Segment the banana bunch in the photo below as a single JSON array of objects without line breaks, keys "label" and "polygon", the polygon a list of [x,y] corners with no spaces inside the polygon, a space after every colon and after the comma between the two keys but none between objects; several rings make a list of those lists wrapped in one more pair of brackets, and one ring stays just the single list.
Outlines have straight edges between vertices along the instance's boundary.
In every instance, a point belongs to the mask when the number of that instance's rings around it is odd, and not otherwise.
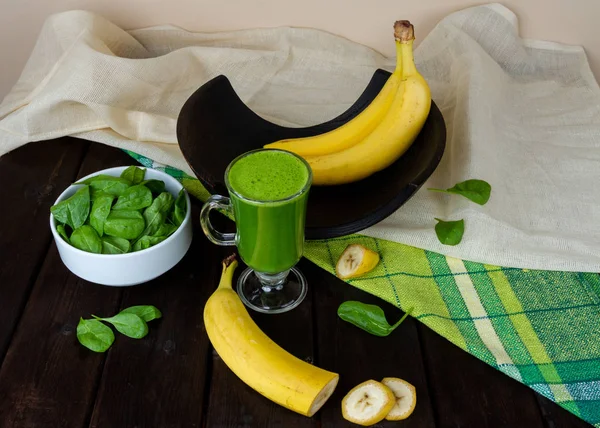
[{"label": "banana bunch", "polygon": [[391,165],[410,147],[421,130],[429,114],[431,103],[430,88],[415,66],[413,54],[414,29],[408,20],[395,21],[396,67],[380,92],[366,108],[354,118],[343,125],[329,132],[309,137],[282,140],[265,145],[266,148],[276,148],[290,151],[304,158],[313,170],[313,185],[336,185],[354,182],[365,178]]}]

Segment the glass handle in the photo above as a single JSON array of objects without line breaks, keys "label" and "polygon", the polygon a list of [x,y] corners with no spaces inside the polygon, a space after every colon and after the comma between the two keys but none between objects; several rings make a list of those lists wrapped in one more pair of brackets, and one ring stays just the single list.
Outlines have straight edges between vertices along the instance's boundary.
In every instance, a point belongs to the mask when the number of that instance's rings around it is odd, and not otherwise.
[{"label": "glass handle", "polygon": [[207,200],[201,209],[200,218],[200,223],[205,235],[212,243],[223,246],[234,246],[236,233],[223,233],[214,229],[209,218],[210,211],[213,209],[219,209],[232,213],[232,207],[229,198],[219,195],[212,195]]}]

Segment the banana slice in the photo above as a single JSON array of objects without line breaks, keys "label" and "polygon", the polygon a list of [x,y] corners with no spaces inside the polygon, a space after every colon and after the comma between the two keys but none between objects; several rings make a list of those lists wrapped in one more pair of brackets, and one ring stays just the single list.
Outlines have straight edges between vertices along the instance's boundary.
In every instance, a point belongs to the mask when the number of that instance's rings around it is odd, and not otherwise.
[{"label": "banana slice", "polygon": [[341,255],[336,265],[336,274],[341,279],[346,279],[356,277],[364,274],[375,268],[380,259],[379,254],[359,244],[350,244]]},{"label": "banana slice", "polygon": [[392,390],[395,397],[395,405],[384,419],[392,421],[407,419],[413,412],[416,405],[416,391],[413,385],[399,378],[387,377],[380,382],[382,383]]},{"label": "banana slice", "polygon": [[378,423],[386,417],[395,404],[395,398],[393,393],[390,388],[379,382],[372,380],[368,380],[356,386],[346,395],[342,401],[342,412],[344,419],[362,426],[369,426]]}]

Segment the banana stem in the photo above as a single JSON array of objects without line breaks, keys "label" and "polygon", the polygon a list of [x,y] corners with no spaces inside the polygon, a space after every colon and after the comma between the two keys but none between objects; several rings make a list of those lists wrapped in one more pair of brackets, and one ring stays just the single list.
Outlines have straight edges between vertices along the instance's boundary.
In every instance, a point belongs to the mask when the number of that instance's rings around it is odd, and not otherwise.
[{"label": "banana stem", "polygon": [[412,24],[407,20],[399,20],[394,23],[394,35],[396,40],[402,43],[406,43],[414,40],[414,28]]},{"label": "banana stem", "polygon": [[414,75],[418,73],[414,62],[413,51],[413,40],[411,40],[402,44],[402,50],[401,48],[402,56],[402,62],[403,66],[402,73],[403,79],[409,76]]},{"label": "banana stem", "polygon": [[238,262],[235,254],[233,254],[223,260],[222,265],[222,273],[218,287],[218,289],[232,289],[232,281],[234,272],[238,265]]},{"label": "banana stem", "polygon": [[400,76],[402,75],[403,69],[403,56],[401,52],[401,42],[397,40],[395,41],[396,45],[396,67],[394,71],[394,73]]},{"label": "banana stem", "polygon": [[414,28],[412,24],[407,20],[395,21],[394,28],[394,34],[397,46],[397,56],[402,58],[397,58],[397,63],[402,65],[402,76],[405,77],[415,74],[417,71],[414,62],[413,52]]}]

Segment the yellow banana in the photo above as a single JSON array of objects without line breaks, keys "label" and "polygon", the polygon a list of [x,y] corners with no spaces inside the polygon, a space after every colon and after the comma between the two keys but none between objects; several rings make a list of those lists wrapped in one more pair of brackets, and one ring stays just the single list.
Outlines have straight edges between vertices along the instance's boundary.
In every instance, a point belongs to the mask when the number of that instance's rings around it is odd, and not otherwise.
[{"label": "yellow banana", "polygon": [[[401,79],[402,63],[402,57],[397,54],[396,68],[377,95],[365,109],[352,119],[339,127],[330,131],[314,136],[282,140],[263,146],[267,148],[274,148],[286,150],[302,156],[315,156],[333,153],[346,149],[360,142],[380,123],[393,101]],[[396,41],[398,53],[400,43]]]},{"label": "yellow banana", "polygon": [[232,288],[232,277],[238,263],[234,255],[223,261],[222,275],[218,288],[207,301],[204,310],[204,323],[209,338],[216,351],[224,362],[242,381],[267,398],[291,410],[306,416],[313,416],[330,397],[337,385],[339,375],[314,366],[292,355],[280,347],[261,331],[251,318],[237,294]]},{"label": "yellow banana", "polygon": [[377,127],[357,144],[342,151],[322,156],[306,156],[305,158],[312,168],[314,185],[335,185],[349,183],[363,179],[387,167],[397,160],[411,145],[421,130],[429,114],[431,103],[430,89],[427,83],[417,70],[414,63],[413,52],[414,31],[412,25],[407,21],[397,21],[395,25],[395,35],[400,47],[398,55],[402,57],[402,80],[390,107]]}]

